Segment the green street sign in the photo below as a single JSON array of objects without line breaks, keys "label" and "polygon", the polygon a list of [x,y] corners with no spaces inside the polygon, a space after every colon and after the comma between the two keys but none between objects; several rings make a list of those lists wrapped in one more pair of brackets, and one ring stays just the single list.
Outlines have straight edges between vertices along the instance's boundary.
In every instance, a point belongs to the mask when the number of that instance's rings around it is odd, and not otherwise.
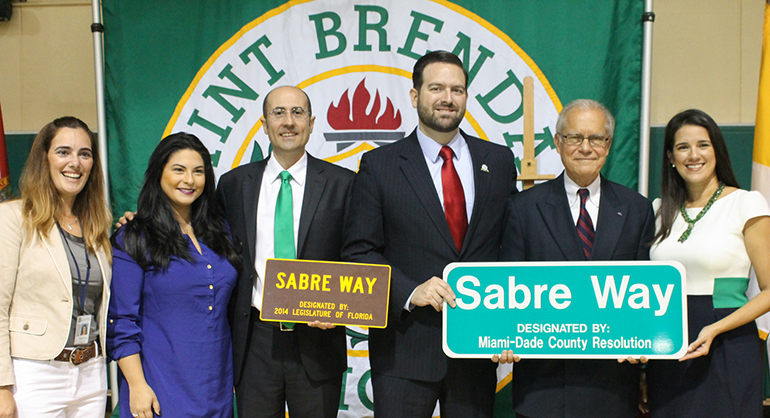
[{"label": "green street sign", "polygon": [[684,267],[678,262],[654,262],[627,261],[623,262],[540,262],[452,263],[444,269],[444,279],[455,291],[457,307],[453,309],[444,302],[443,315],[443,350],[451,358],[488,358],[505,350],[511,350],[523,358],[613,358],[646,356],[651,359],[674,359],[683,356],[687,347],[687,311]]}]

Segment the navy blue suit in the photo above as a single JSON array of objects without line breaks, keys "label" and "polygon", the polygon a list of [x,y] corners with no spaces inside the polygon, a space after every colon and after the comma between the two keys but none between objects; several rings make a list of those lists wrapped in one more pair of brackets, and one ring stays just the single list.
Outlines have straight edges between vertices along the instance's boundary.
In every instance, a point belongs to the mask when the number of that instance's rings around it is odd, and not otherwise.
[{"label": "navy blue suit", "polygon": [[[593,417],[637,417],[639,371],[636,365],[618,364],[616,360],[524,360],[514,365],[513,382],[513,405],[517,413],[534,418]],[[513,196],[508,203],[500,257],[500,261],[586,261],[569,207],[562,176]],[[602,178],[600,203],[592,256],[592,261],[623,260],[649,260],[649,243],[653,238],[655,224],[651,203],[635,191]]]},{"label": "navy blue suit", "polygon": [[[452,262],[494,261],[498,258],[505,201],[515,191],[516,169],[512,152],[508,148],[463,134],[470,151],[475,189],[473,209],[461,251],[457,250],[415,131],[404,139],[368,152],[363,157],[351,192],[350,205],[346,221],[343,258],[348,261],[391,265],[392,270],[388,328],[370,330],[369,339],[370,358],[373,376],[378,375],[423,382],[441,382],[453,367],[441,348],[442,315],[431,306],[417,307],[410,312],[403,308],[416,287],[434,276],[442,277],[444,267]],[[491,382],[490,397],[494,397],[495,364],[487,360],[451,360],[461,367],[472,369],[475,377],[457,388],[457,395],[473,397],[472,391]],[[389,393],[379,392],[375,381],[375,413],[384,416],[399,416],[392,408],[399,407],[397,388],[387,388]],[[472,410],[474,401],[487,404],[487,399],[468,400]],[[452,416],[452,411],[442,411],[442,416]]]}]

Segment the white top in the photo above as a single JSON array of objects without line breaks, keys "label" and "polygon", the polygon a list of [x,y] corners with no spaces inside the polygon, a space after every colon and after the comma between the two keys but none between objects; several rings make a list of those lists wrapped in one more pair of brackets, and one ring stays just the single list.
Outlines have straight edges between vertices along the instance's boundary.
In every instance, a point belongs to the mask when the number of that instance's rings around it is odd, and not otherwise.
[{"label": "white top", "polygon": [[[256,277],[252,294],[252,305],[261,311],[263,291],[263,278],[265,274],[267,259],[274,258],[274,229],[276,202],[281,185],[280,174],[284,170],[274,157],[270,157],[266,164],[261,183],[257,208],[255,264]],[[287,170],[291,175],[290,183],[292,188],[292,195],[294,242],[296,252],[299,224],[307,173],[307,153],[303,155],[297,162]]]},{"label": "white top", "polygon": [[[675,260],[683,264],[686,270],[687,295],[713,295],[714,278],[739,277],[748,277],[751,263],[745,247],[743,231],[747,220],[762,216],[770,216],[770,209],[764,197],[757,191],[736,190],[716,201],[705,215],[695,225],[688,239],[683,244],[677,241],[687,228],[687,224],[678,211],[670,235],[663,241],[652,246],[649,257],[654,261],[664,261]],[[703,208],[687,208],[687,214],[694,220]],[[653,207],[657,214],[660,205],[660,199],[655,199]],[[660,219],[656,218],[657,228],[660,228]]]},{"label": "white top", "polygon": [[[598,218],[599,206],[601,195],[601,176],[597,176],[595,180],[586,188],[589,192],[589,196],[586,203],[586,208],[595,230],[599,227],[597,226]],[[582,188],[576,184],[565,172],[564,177],[565,189],[570,209],[574,224],[577,226],[579,220],[580,210],[580,205],[579,190]]]}]

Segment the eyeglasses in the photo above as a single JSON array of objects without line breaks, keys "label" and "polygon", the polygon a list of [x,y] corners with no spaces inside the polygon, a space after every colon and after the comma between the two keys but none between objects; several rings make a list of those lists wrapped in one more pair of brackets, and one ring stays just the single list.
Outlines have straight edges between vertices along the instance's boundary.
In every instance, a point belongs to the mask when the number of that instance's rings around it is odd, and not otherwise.
[{"label": "eyeglasses", "polygon": [[282,107],[275,108],[267,114],[267,117],[272,120],[283,120],[289,112],[294,119],[305,119],[310,116],[307,111],[301,107],[294,107],[289,110]]},{"label": "eyeglasses", "polygon": [[596,148],[600,148],[605,146],[609,138],[608,136],[591,135],[587,137],[581,134],[570,134],[566,135],[559,133],[557,134],[562,137],[562,138],[567,145],[576,146],[582,145],[585,139],[588,139],[590,146]]}]

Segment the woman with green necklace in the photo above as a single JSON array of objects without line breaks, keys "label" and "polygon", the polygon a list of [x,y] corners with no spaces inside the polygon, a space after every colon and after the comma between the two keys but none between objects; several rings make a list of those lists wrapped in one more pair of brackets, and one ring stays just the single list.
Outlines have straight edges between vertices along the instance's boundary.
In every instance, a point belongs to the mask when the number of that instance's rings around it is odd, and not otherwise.
[{"label": "woman with green necklace", "polygon": [[[688,300],[689,346],[686,354],[678,361],[652,361],[647,368],[651,418],[668,417],[762,417],[763,372],[760,341],[754,320],[770,309],[770,211],[766,200],[760,193],[741,190],[734,176],[723,135],[713,119],[702,111],[691,109],[675,115],[666,127],[664,148],[661,198],[655,200],[657,230],[651,250],[651,260],[675,260],[685,265]],[[757,276],[761,292],[750,301],[745,296],[752,264]]]}]

